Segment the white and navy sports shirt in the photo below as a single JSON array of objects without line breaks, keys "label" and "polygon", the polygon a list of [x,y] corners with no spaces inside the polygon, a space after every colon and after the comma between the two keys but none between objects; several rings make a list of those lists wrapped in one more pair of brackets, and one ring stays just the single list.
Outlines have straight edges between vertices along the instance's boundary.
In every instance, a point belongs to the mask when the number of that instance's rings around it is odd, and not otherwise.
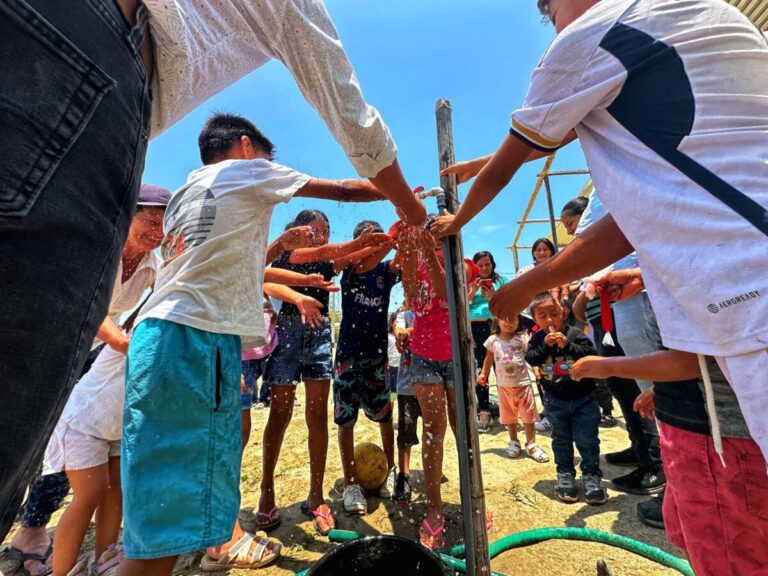
[{"label": "white and navy sports shirt", "polygon": [[666,347],[719,356],[730,356],[768,348],[768,44],[765,37],[737,10],[722,0],[601,0],[559,34],[535,70],[525,104],[513,114],[511,133],[539,150],[554,150],[572,128],[576,129],[601,200],[636,249]]}]

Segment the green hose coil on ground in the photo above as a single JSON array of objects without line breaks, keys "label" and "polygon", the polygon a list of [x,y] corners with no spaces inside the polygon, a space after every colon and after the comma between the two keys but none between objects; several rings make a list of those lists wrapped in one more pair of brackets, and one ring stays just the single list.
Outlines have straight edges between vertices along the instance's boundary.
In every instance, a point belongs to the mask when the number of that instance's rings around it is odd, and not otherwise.
[{"label": "green hose coil on ground", "polygon": [[[555,539],[595,542],[623,549],[636,554],[679,572],[685,576],[695,576],[688,562],[650,545],[627,537],[593,529],[572,527],[554,527],[550,528],[542,528],[515,533],[489,544],[489,557],[494,558],[505,551]],[[461,573],[466,573],[466,564],[462,559],[465,555],[465,546],[461,544],[440,551],[440,557],[448,566]],[[332,530],[328,536],[330,541],[340,543],[348,542],[366,536],[356,532],[343,530]],[[307,576],[308,570],[297,573],[297,576]],[[491,576],[506,576],[502,573],[491,572]]]},{"label": "green hose coil on ground", "polygon": [[[558,539],[595,542],[623,549],[675,570],[686,576],[695,576],[688,562],[651,545],[627,537],[593,529],[572,527],[542,528],[520,532],[504,537],[489,545],[489,557],[494,558],[505,551],[538,543],[548,540]],[[465,545],[458,545],[451,548],[446,552],[449,556],[462,558],[465,554]]]}]

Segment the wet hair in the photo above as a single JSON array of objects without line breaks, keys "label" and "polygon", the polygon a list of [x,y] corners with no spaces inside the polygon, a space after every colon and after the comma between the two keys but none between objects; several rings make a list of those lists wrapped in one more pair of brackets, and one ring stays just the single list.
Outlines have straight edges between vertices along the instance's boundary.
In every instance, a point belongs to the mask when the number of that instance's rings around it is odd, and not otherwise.
[{"label": "wet hair", "polygon": [[253,123],[240,115],[218,112],[211,115],[204,125],[199,135],[198,142],[201,159],[204,165],[213,164],[223,157],[242,136],[247,136],[255,148],[267,154],[270,160],[274,160],[275,146]]},{"label": "wet hair", "polygon": [[567,202],[563,207],[561,211],[561,215],[576,216],[581,216],[587,207],[589,201],[587,197],[579,196]]},{"label": "wet hair", "polygon": [[492,267],[491,272],[490,278],[494,283],[502,278],[496,271],[496,263],[494,258],[490,251],[481,251],[476,253],[475,253],[472,259],[475,264],[481,259],[485,257],[489,258]]},{"label": "wet hair", "polygon": [[534,315],[536,308],[542,305],[549,304],[554,304],[555,300],[548,290],[547,292],[543,292],[535,296],[529,306],[532,315]]},{"label": "wet hair", "polygon": [[363,220],[356,225],[353,231],[353,239],[357,238],[369,227],[373,227],[373,233],[383,233],[384,231],[382,227],[378,222],[370,220]]},{"label": "wet hair", "polygon": [[543,22],[547,22],[550,21],[550,14],[549,10],[550,0],[537,0],[537,7],[541,14]]},{"label": "wet hair", "polygon": [[556,253],[556,251],[553,243],[547,238],[540,238],[535,240],[532,246],[531,250],[531,254],[534,260],[534,263],[537,263],[535,256],[535,252],[539,245],[543,243],[548,247],[553,257]]},{"label": "wet hair", "polygon": [[294,219],[286,225],[285,230],[299,226],[305,226],[315,220],[322,220],[326,225],[330,231],[330,226],[328,218],[322,211],[314,209],[301,210]]}]

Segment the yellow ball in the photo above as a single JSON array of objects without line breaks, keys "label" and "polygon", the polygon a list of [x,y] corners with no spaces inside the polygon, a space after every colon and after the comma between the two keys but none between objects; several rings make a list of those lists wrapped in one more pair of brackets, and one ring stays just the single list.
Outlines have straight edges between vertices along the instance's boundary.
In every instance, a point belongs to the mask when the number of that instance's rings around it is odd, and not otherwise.
[{"label": "yellow ball", "polygon": [[361,443],[356,446],[354,450],[354,464],[355,482],[360,484],[363,489],[367,491],[374,491],[379,489],[385,481],[388,473],[388,465],[386,456],[382,448],[373,443]]}]

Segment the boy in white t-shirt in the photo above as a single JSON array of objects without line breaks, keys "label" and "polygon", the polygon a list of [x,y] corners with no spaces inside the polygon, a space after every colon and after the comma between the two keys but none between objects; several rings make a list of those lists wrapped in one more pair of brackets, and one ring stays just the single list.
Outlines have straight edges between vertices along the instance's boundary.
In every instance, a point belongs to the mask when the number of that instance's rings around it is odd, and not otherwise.
[{"label": "boy in white t-shirt", "polygon": [[433,229],[442,234],[454,234],[498,194],[524,161],[551,152],[578,136],[599,195],[609,213],[555,257],[500,289],[490,307],[498,317],[514,317],[538,291],[598,271],[635,249],[665,346],[715,357],[737,394],[752,436],[768,455],[768,397],[765,393],[765,378],[754,377],[768,373],[768,210],[768,45],[762,34],[735,7],[719,0],[538,0],[542,13],[553,21],[558,34],[534,72],[525,104],[514,113],[510,133],[494,155],[448,168],[463,181],[480,172],[458,214],[440,218]]},{"label": "boy in white t-shirt", "polygon": [[383,198],[370,183],[354,180],[330,181],[316,179],[271,162],[274,146],[251,122],[239,116],[215,113],[205,124],[198,140],[204,166],[190,174],[185,185],[174,192],[166,212],[161,264],[154,291],[137,320],[128,354],[122,452],[125,556],[119,575],[170,574],[177,555],[219,545],[220,559],[208,552],[221,570],[234,567],[258,568],[276,560],[281,546],[277,541],[245,534],[235,522],[239,506],[240,438],[239,432],[241,347],[264,345],[262,292],[269,223],[273,207],[295,195],[346,201],[371,201]]}]

